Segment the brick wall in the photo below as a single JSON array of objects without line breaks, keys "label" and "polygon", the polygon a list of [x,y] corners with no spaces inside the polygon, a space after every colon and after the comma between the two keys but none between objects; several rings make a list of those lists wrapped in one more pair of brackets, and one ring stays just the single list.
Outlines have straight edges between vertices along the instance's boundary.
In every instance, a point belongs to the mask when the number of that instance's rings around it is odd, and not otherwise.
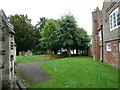
[{"label": "brick wall", "polygon": [[93,55],[93,59],[98,60],[100,60],[100,41],[99,34],[102,23],[102,18],[101,17],[102,13],[99,9],[98,6],[94,12],[92,12],[92,24],[93,28],[92,33],[93,37],[92,42],[92,49]]},{"label": "brick wall", "polygon": [[[119,59],[120,52],[119,51],[118,44],[120,41],[120,40],[117,40],[113,41],[105,42],[104,53],[104,62],[105,62],[113,66],[118,67],[118,63],[120,58]],[[107,51],[106,48],[106,44],[109,43],[111,44],[111,51]],[[120,63],[119,62],[119,64],[120,64]]]}]

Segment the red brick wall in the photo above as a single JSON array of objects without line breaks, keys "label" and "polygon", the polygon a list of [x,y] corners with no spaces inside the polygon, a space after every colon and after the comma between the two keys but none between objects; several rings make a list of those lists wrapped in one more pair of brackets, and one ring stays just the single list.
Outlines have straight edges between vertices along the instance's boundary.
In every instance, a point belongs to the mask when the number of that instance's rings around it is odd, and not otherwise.
[{"label": "red brick wall", "polygon": [[88,56],[93,57],[92,46],[90,46],[88,50]]},{"label": "red brick wall", "polygon": [[[120,52],[119,51],[118,44],[120,41],[120,40],[116,40],[116,41],[105,42],[104,51],[104,62],[105,62],[113,66],[118,67],[118,61],[120,58],[119,59]],[[111,44],[111,51],[107,51],[106,48],[106,44],[109,43]],[[120,63],[119,62],[119,64],[120,64]]]},{"label": "red brick wall", "polygon": [[92,49],[93,55],[93,59],[98,60],[100,60],[100,43],[99,34],[101,23],[101,14],[102,14],[100,10],[98,9],[100,8],[95,8],[97,9],[93,12],[92,13],[92,28],[93,26],[92,33],[93,38],[92,41]]}]

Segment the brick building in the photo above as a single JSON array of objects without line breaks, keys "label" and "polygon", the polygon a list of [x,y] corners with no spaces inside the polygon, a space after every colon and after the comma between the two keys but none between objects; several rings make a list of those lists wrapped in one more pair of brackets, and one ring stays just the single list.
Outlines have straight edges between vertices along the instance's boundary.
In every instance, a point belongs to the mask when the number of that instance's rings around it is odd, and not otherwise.
[{"label": "brick building", "polygon": [[102,28],[101,30],[102,22],[102,12],[103,11],[99,10],[98,6],[92,13],[92,24],[93,28],[92,33],[93,37],[92,42],[92,48],[93,52],[92,50],[93,54],[93,59],[98,60],[102,60],[102,49],[103,51],[102,46],[102,34],[101,36],[102,32]]},{"label": "brick building", "polygon": [[117,60],[120,60],[119,55],[120,57],[120,50],[119,52],[120,48],[120,0],[113,0],[116,2],[109,2],[105,0],[103,4],[103,11],[102,9],[103,15],[102,13],[103,19],[103,35],[104,39],[103,37],[104,45],[104,62],[106,62],[112,65],[113,66],[118,67],[118,66],[120,63],[118,64],[119,61]]},{"label": "brick building", "polygon": [[13,30],[13,26],[9,23],[5,14],[3,10],[0,10],[0,85],[1,83],[0,87],[5,90],[9,89],[10,90],[10,88],[14,88],[16,85],[16,77],[14,72],[15,70],[16,53],[16,48],[15,44],[14,37],[15,32]]},{"label": "brick building", "polygon": [[[116,67],[120,67],[120,66],[118,66],[120,63],[120,0],[113,0],[112,2],[108,0],[104,0],[103,5],[102,11],[101,14],[98,8],[92,13],[93,19],[93,44],[92,42],[93,48],[93,58],[97,60],[101,60],[111,65]],[[101,39],[99,38],[102,37]]]}]

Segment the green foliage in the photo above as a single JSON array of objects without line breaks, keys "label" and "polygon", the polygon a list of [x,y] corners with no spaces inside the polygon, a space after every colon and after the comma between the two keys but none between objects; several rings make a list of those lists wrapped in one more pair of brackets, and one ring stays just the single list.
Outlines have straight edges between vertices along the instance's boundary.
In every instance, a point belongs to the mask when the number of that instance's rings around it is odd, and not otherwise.
[{"label": "green foliage", "polygon": [[33,38],[34,40],[33,35],[33,27],[31,23],[31,20],[27,18],[29,17],[26,15],[27,16],[23,15],[19,15],[17,14],[13,16],[12,15],[8,18],[10,18],[10,23],[14,26],[14,30],[16,34],[15,37],[15,41],[17,45],[17,51],[22,51],[31,50],[33,46]]},{"label": "green foliage", "polygon": [[117,69],[103,63],[96,61],[91,58],[87,57],[74,57],[70,58],[65,58],[51,61],[42,63],[39,65],[42,66],[53,78],[54,79],[47,82],[43,83],[39,85],[34,86],[30,86],[27,88],[118,88],[118,71]]},{"label": "green foliage", "polygon": [[77,28],[77,24],[73,15],[69,14],[68,14],[66,15],[65,15],[61,17],[61,21],[60,25],[61,27],[60,32],[60,36],[61,38],[63,43],[63,47],[67,47],[66,48],[70,47],[74,45],[74,38],[76,38],[76,35],[75,35]]},{"label": "green foliage", "polygon": [[36,27],[40,29],[41,30],[45,24],[45,23],[47,19],[44,17],[40,18],[40,21],[37,22]]},{"label": "green foliage", "polygon": [[71,56],[71,54],[70,50],[75,49],[78,51],[78,49],[85,50],[89,45],[90,39],[86,32],[83,28],[79,28],[76,21],[74,16],[73,15],[69,13],[70,14],[63,15],[61,18],[61,19],[56,20],[52,19],[48,19],[44,17],[40,18],[40,20],[34,27],[31,23],[31,22],[30,18],[29,20],[27,15],[19,15],[17,14],[13,16],[11,14],[10,19],[11,24],[13,24],[15,32],[16,32],[15,39],[15,41],[17,45],[17,55],[19,51],[24,51],[31,50],[39,54],[41,50],[42,51],[44,52],[41,53],[45,53],[44,51],[47,50],[49,50],[52,54],[52,50],[53,51],[57,53],[57,50],[61,50],[59,49],[64,48],[68,50],[69,56]]},{"label": "green foliage", "polygon": [[19,51],[24,51],[31,50],[35,51],[40,50],[40,45],[39,45],[40,43],[39,38],[40,40],[41,36],[39,28],[36,28],[38,27],[32,25],[31,22],[31,20],[27,18],[29,17],[26,15],[19,15],[17,14],[13,16],[11,14],[10,18],[9,16],[10,22],[14,27],[14,30],[16,34],[15,35],[15,41],[17,45],[17,55]]},{"label": "green foliage", "polygon": [[45,24],[42,29],[41,34],[42,38],[40,40],[41,43],[40,43],[42,47],[50,50],[51,49],[52,50],[56,44],[57,39],[56,41],[57,33],[57,27],[58,29],[57,25],[58,26],[56,21],[52,19],[47,19]]},{"label": "green foliage", "polygon": [[70,50],[73,49],[87,48],[90,40],[89,36],[88,36],[86,31],[82,28],[79,28],[76,21],[74,16],[69,13],[70,14],[67,14],[61,17],[62,18],[57,20],[49,19],[41,18],[39,23],[38,24],[41,29],[40,33],[41,33],[40,43],[41,47],[47,49],[55,51],[53,50],[59,50],[60,48],[64,48],[68,49],[69,56],[71,56]]}]

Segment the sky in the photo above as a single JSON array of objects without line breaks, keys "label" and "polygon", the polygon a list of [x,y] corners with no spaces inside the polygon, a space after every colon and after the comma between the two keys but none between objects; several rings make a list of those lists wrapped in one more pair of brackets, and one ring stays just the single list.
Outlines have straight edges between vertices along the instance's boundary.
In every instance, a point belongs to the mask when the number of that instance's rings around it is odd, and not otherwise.
[{"label": "sky", "polygon": [[92,11],[98,7],[99,7],[101,11],[103,5],[103,1],[105,0],[1,0],[0,3],[1,3],[0,8],[1,10],[2,8],[7,16],[11,15],[20,14],[27,14],[29,19],[33,20],[32,21],[32,24],[35,25],[39,19],[41,17],[45,17],[50,19],[51,18],[56,19],[60,19],[60,17],[67,13],[71,12],[71,14],[73,14],[77,22],[78,26],[83,28],[87,31],[89,35],[92,35]]}]

